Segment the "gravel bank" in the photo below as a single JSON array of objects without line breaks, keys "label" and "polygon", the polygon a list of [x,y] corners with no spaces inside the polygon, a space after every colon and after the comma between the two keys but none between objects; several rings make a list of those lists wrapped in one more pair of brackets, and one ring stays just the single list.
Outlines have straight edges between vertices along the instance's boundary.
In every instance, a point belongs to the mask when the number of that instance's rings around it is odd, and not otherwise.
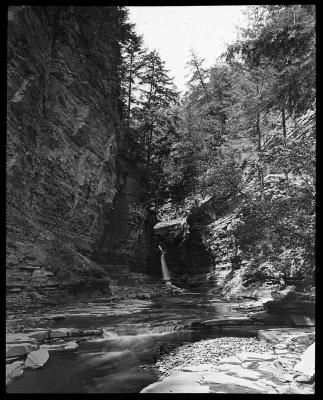
[{"label": "gravel bank", "polygon": [[256,338],[226,337],[212,339],[203,340],[193,343],[187,343],[177,347],[168,353],[164,355],[156,362],[155,366],[159,373],[161,379],[168,375],[172,369],[181,366],[189,366],[207,363],[216,363],[221,357],[232,356],[244,351],[249,351],[262,353],[265,352],[272,351],[273,347],[269,344]]}]

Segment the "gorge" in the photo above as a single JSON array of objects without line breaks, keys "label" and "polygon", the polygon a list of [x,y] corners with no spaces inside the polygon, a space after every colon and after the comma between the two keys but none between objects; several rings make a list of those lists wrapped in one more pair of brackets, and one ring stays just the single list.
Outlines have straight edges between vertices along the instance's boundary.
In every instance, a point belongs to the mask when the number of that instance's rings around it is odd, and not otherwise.
[{"label": "gorge", "polygon": [[[252,35],[228,48],[223,61],[207,69],[194,51],[189,64],[191,68],[187,92],[180,97],[157,51],[148,51],[128,18],[125,6],[9,6],[8,11],[7,72],[6,245],[6,382],[8,392],[74,393],[155,392],[314,393],[315,303],[315,57],[315,7],[297,6],[254,6],[264,11],[261,30],[250,23]],[[288,56],[298,68],[282,67]],[[277,378],[272,368],[273,362],[281,373]],[[277,52],[275,45],[285,49],[285,53]],[[264,50],[263,42],[273,43]],[[242,380],[234,384],[232,376]]]}]

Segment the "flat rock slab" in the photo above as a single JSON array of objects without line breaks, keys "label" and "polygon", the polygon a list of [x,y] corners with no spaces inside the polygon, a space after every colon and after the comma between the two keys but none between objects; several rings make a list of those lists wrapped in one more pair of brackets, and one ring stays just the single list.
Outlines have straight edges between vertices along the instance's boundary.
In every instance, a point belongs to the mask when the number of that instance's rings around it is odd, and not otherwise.
[{"label": "flat rock slab", "polygon": [[217,365],[223,364],[240,365],[242,362],[238,357],[234,356],[230,356],[228,357],[224,357],[219,360]]},{"label": "flat rock slab", "polygon": [[29,343],[35,344],[36,343],[36,339],[31,337],[27,334],[23,333],[15,333],[11,334],[7,334],[6,337],[6,343],[10,344]]},{"label": "flat rock slab", "polygon": [[37,344],[29,343],[21,343],[17,344],[11,343],[6,343],[6,358],[11,357],[21,356],[25,355],[34,350],[37,350]]},{"label": "flat rock slab", "polygon": [[160,222],[155,225],[154,225],[153,229],[156,231],[163,228],[169,228],[174,227],[181,228],[186,222],[186,218],[177,218],[177,219]]},{"label": "flat rock slab", "polygon": [[41,345],[40,344],[40,348],[49,352],[50,353],[55,353],[69,351],[73,351],[78,349],[79,345],[75,342],[66,342],[68,343],[61,344],[45,345],[47,344]]},{"label": "flat rock slab", "polygon": [[256,381],[264,377],[262,373],[258,371],[250,369],[244,368],[240,365],[224,364],[222,364],[215,367],[219,371],[226,371],[227,374],[241,378],[248,378],[248,379]]},{"label": "flat rock slab", "polygon": [[247,352],[240,352],[242,353],[238,353],[237,356],[241,361],[242,362],[250,361],[251,362],[258,361],[256,362],[269,361],[273,361],[278,358],[277,357],[275,354],[267,353]]},{"label": "flat rock slab", "polygon": [[[161,381],[153,383],[141,391],[141,393],[239,393],[252,394],[252,393],[275,394],[314,394],[314,386],[306,385],[302,385],[294,380],[294,375],[287,372],[279,361],[280,357],[269,352],[262,353],[250,352],[242,352],[236,356],[224,357],[215,364],[209,363],[187,366],[178,367],[171,371],[169,376]],[[300,382],[306,382],[306,376],[300,375]],[[297,356],[293,354],[291,357],[295,364]],[[309,353],[313,353],[312,348]],[[291,370],[292,366],[288,368]]]},{"label": "flat rock slab", "polygon": [[102,336],[103,334],[103,329],[95,329],[87,330],[68,328],[62,328],[60,329],[50,330],[50,339],[63,338],[71,337],[84,336]]},{"label": "flat rock slab", "polygon": [[29,337],[38,341],[39,342],[43,342],[41,341],[48,340],[50,337],[50,331],[48,330],[36,330],[38,331],[34,331],[27,333],[28,337]]},{"label": "flat rock slab", "polygon": [[199,382],[203,377],[203,372],[184,372],[180,371],[178,372],[174,372],[171,376],[167,377],[160,382],[156,382],[150,385],[143,389],[140,393],[209,393],[209,387],[205,385],[201,385]]},{"label": "flat rock slab", "polygon": [[32,369],[36,369],[41,367],[48,361],[49,355],[48,351],[44,349],[39,349],[41,350],[34,351],[29,353],[26,359],[25,363],[25,367],[28,368]]},{"label": "flat rock slab", "polygon": [[315,301],[287,301],[284,299],[282,300],[273,300],[268,302],[264,304],[264,308],[271,313],[286,313],[297,315],[302,315],[315,316]]},{"label": "flat rock slab", "polygon": [[[200,383],[203,385],[221,385],[222,393],[258,393],[278,393],[273,387],[272,382],[261,379],[256,381],[244,378],[241,378],[235,375],[231,375],[227,373],[221,372],[214,372],[210,371],[212,372],[205,373]],[[216,387],[214,387],[212,391],[217,392]]]},{"label": "flat rock slab", "polygon": [[203,324],[208,326],[225,325],[235,325],[248,324],[252,324],[253,321],[250,318],[246,317],[232,317],[228,318],[221,318],[203,321]]},{"label": "flat rock slab", "polygon": [[23,374],[24,361],[16,361],[11,364],[6,365],[6,385],[8,385],[15,379]]},{"label": "flat rock slab", "polygon": [[315,331],[313,330],[305,331],[304,329],[296,328],[277,328],[273,329],[259,330],[258,334],[258,338],[266,341],[270,343],[276,344],[293,340],[294,341],[300,340],[301,337],[303,341],[304,340],[308,340],[309,346],[315,339]]},{"label": "flat rock slab", "polygon": [[205,363],[203,364],[188,366],[179,367],[178,369],[181,371],[186,372],[198,372],[209,371],[213,369],[217,369],[217,367],[213,364],[209,363]]},{"label": "flat rock slab", "polygon": [[289,315],[285,313],[275,314],[271,314],[265,311],[263,312],[254,313],[248,314],[248,315],[251,320],[256,321],[263,322],[264,325],[269,326],[289,326],[293,328],[294,324],[292,320]]},{"label": "flat rock slab", "polygon": [[72,329],[68,328],[62,328],[60,329],[50,330],[50,338],[60,338],[67,337],[71,336],[71,333]]},{"label": "flat rock slab", "polygon": [[49,315],[47,318],[51,320],[58,321],[63,320],[67,317],[65,315],[61,314],[57,314],[55,315]]}]

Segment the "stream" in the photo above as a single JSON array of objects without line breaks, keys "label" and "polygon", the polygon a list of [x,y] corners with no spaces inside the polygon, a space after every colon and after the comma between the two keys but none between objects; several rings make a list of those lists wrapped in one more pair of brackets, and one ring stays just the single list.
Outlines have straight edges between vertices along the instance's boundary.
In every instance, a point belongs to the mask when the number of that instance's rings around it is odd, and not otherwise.
[{"label": "stream", "polygon": [[175,296],[155,298],[148,300],[125,300],[115,304],[111,303],[89,303],[83,307],[64,307],[58,313],[66,315],[64,319],[56,321],[52,320],[40,319],[36,328],[75,328],[84,329],[103,328],[105,337],[81,342],[77,351],[57,354],[51,353],[48,361],[43,368],[35,370],[25,370],[22,376],[6,388],[9,393],[80,393],[84,392],[129,393],[139,392],[143,388],[157,380],[158,376],[153,366],[162,349],[167,346],[196,341],[203,339],[224,336],[211,330],[188,329],[186,325],[194,320],[209,319],[240,314],[233,309],[232,304],[213,300],[204,293],[186,293]]}]

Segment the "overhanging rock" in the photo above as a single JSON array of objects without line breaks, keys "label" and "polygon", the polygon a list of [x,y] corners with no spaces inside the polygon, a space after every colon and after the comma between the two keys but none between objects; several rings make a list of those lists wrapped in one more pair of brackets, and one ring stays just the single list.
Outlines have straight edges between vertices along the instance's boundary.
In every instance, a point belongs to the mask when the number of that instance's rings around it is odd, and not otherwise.
[{"label": "overhanging rock", "polygon": [[172,242],[183,239],[188,231],[188,226],[186,218],[177,218],[177,219],[165,221],[166,222],[161,222],[155,225],[153,229],[156,236],[166,242]]}]

